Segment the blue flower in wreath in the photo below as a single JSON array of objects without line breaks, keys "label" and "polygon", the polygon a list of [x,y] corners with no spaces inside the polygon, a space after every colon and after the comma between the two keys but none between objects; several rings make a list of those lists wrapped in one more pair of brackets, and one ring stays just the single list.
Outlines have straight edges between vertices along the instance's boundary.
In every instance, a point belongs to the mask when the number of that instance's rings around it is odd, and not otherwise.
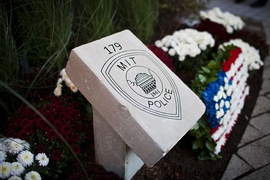
[{"label": "blue flower in wreath", "polygon": [[202,98],[206,106],[206,110],[207,120],[211,128],[213,128],[217,127],[222,119],[230,108],[231,93],[231,89],[232,81],[228,79],[228,78],[223,70],[221,70],[216,74],[217,78],[218,79],[208,85],[205,90],[202,94]]}]

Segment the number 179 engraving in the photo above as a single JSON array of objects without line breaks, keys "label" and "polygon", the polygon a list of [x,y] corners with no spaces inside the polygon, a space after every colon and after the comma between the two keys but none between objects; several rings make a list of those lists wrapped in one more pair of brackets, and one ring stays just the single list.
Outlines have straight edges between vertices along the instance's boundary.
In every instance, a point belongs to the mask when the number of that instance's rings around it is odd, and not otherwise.
[{"label": "number 179 engraving", "polygon": [[110,44],[106,47],[104,47],[105,51],[106,49],[108,53],[111,54],[122,49],[122,47],[119,43],[115,42],[116,43]]}]

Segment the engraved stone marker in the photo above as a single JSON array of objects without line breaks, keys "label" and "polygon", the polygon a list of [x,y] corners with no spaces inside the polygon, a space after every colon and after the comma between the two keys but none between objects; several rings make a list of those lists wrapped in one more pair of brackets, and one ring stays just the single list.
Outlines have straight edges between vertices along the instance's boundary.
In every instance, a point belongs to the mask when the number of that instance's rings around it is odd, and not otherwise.
[{"label": "engraved stone marker", "polygon": [[96,159],[97,163],[103,165],[106,170],[115,172],[126,179],[130,179],[144,163],[148,166],[152,166],[168,153],[171,148],[189,131],[205,111],[205,106],[197,96],[133,34],[128,30],[123,31],[73,49],[70,56],[66,69],[68,76],[81,92],[93,106]]}]

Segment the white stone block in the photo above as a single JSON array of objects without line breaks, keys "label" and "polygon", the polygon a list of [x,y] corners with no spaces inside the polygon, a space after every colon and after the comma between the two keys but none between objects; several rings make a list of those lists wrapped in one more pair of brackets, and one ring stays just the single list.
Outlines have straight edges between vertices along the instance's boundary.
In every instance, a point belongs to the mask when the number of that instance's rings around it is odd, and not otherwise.
[{"label": "white stone block", "polygon": [[99,113],[105,119],[108,124],[119,136],[132,150],[147,166],[152,166],[168,153],[172,148],[193,126],[205,111],[205,107],[201,100],[165,65],[135,36],[128,30],[126,30],[101,39],[78,47],[72,50],[66,69],[68,75],[71,80]]}]

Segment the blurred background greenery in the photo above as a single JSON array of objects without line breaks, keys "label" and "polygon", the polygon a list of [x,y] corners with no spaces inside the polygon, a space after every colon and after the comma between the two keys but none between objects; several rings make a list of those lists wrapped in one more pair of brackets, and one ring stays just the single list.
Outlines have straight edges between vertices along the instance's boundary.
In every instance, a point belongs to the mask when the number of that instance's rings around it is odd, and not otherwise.
[{"label": "blurred background greenery", "polygon": [[[98,0],[53,0],[9,0],[0,2],[0,81],[9,87],[15,90],[26,98],[30,97],[34,94],[32,90],[45,90],[48,92],[54,88],[59,71],[65,67],[71,49],[75,47],[92,41],[125,29],[129,29],[140,39],[146,44],[152,43],[154,38],[161,37],[174,31],[181,25],[181,19],[196,14],[205,7],[207,0],[173,0],[169,1],[161,0]],[[7,109],[7,99],[10,95],[9,90],[0,85],[0,102],[1,106]]]}]

